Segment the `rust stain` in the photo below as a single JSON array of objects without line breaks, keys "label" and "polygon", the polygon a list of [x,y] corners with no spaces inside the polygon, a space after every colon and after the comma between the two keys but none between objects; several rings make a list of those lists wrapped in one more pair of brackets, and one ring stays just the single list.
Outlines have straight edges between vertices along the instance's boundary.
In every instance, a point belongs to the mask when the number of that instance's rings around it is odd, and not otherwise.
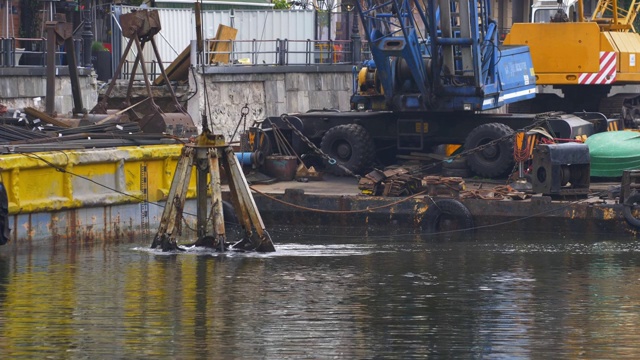
[{"label": "rust stain", "polygon": [[425,213],[429,207],[426,203],[427,202],[416,202],[413,210],[415,215],[414,218],[414,223],[417,225],[421,224]]},{"label": "rust stain", "polygon": [[58,216],[52,216],[51,219],[50,223],[48,224],[49,230],[51,236],[53,241],[56,242],[59,240],[58,228],[58,224],[59,220]]},{"label": "rust stain", "polygon": [[113,224],[113,237],[115,240],[119,240],[121,238],[120,219],[120,214],[118,213],[115,218]]},{"label": "rust stain", "polygon": [[30,241],[32,241],[35,234],[35,231],[33,227],[32,220],[32,214],[29,214],[28,216],[28,220],[26,224],[24,224],[24,228],[27,234],[29,242]]},{"label": "rust stain", "polygon": [[603,219],[606,220],[612,220],[616,218],[614,209],[613,208],[609,208],[607,209],[603,209]]},{"label": "rust stain", "polygon": [[75,239],[76,238],[77,224],[77,215],[75,211],[70,211],[69,214],[70,215],[68,220],[67,233],[67,238]]}]

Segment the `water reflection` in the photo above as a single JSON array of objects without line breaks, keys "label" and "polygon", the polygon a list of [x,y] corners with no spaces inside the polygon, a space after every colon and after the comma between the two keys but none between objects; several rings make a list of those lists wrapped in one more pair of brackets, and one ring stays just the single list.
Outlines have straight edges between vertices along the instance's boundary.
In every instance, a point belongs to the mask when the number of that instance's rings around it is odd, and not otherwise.
[{"label": "water reflection", "polygon": [[423,358],[427,356],[462,358],[637,358],[640,353],[640,333],[636,331],[640,295],[638,257],[640,246],[632,239],[622,238],[593,242],[577,238],[553,238],[546,234],[508,235],[501,239],[492,233],[469,235],[465,241],[427,241],[416,236],[341,235],[320,229],[292,229],[272,233],[278,252],[267,254],[216,253],[206,250],[191,249],[178,255],[149,250],[147,241],[116,244],[64,244],[50,248],[7,247],[0,249],[0,357],[5,358],[84,358],[108,356],[114,358],[276,358]]}]

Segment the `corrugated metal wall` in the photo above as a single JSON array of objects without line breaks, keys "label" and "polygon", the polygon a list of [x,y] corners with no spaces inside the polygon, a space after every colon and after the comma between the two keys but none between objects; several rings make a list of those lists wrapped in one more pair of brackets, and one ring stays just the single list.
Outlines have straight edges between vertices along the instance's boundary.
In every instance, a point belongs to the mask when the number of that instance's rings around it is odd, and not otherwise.
[{"label": "corrugated metal wall", "polygon": [[[313,10],[290,11],[268,10],[222,10],[218,11],[203,11],[203,33],[206,40],[214,37],[220,23],[238,29],[238,34],[236,40],[272,40],[279,39],[300,40],[314,39],[314,24],[315,14]],[[193,9],[171,9],[157,8],[162,28],[160,33],[154,37],[159,49],[160,56],[165,65],[171,62],[196,38],[195,29],[195,17]],[[276,42],[274,41],[250,43],[238,42],[233,50],[238,52],[236,58],[248,58],[248,52],[257,50],[264,53],[257,57],[258,64],[264,62],[273,64],[275,60]],[[120,27],[116,22],[113,27],[112,41],[114,50],[114,72],[122,52],[129,40],[121,36]],[[140,8],[127,6],[113,6],[114,22],[118,19],[120,14],[125,14]],[[143,55],[147,63],[156,59],[150,44],[144,50]],[[304,63],[304,54],[297,54],[289,57],[289,63]],[[304,51],[304,43],[289,44],[289,50]],[[137,52],[132,50],[127,58],[132,64],[135,59]]]},{"label": "corrugated metal wall", "polygon": [[[301,42],[290,42],[287,49],[291,52],[305,52],[305,43],[301,41],[315,39],[315,11],[311,10],[299,11],[285,11],[272,10],[268,11],[235,11],[234,27],[238,29],[238,40],[272,40],[279,39],[298,40]],[[264,52],[269,52],[258,57],[257,62],[260,63],[264,60],[266,63],[271,64],[275,63],[276,42],[260,42],[258,51]],[[289,54],[288,63],[305,63],[305,54]],[[248,43],[236,44],[234,51],[241,52],[247,52],[251,50]]]}]

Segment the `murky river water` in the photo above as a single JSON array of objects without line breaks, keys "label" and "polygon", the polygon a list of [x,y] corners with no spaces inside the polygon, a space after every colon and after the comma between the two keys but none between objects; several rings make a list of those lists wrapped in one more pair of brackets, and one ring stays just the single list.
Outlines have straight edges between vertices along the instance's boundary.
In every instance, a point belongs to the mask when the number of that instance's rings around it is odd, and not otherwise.
[{"label": "murky river water", "polygon": [[325,229],[306,228],[271,232],[278,252],[265,255],[233,253],[222,255],[200,250],[177,254],[165,254],[148,249],[149,241],[113,244],[0,247],[0,358],[93,358],[261,359],[342,358],[351,359],[382,358],[504,358],[529,359],[569,358],[640,359],[640,243],[628,238],[562,236],[545,233],[508,234],[481,233],[459,241],[424,240],[414,236],[391,236],[374,233],[339,236],[328,234]]}]

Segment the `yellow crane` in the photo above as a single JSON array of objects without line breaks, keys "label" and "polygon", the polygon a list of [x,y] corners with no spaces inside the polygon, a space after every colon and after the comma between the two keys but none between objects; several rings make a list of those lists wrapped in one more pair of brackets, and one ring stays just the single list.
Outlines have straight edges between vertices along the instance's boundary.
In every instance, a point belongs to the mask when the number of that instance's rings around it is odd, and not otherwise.
[{"label": "yellow crane", "polygon": [[626,8],[621,8],[616,0],[599,0],[591,18],[585,18],[583,0],[578,0],[576,10],[578,16],[562,16],[563,2],[559,2],[559,14],[546,23],[518,23],[513,25],[510,32],[505,39],[504,45],[529,45],[538,86],[538,94],[535,99],[510,105],[509,110],[513,112],[526,112],[563,111],[568,112],[597,111],[609,116],[617,114],[624,118],[626,127],[640,127],[640,92],[628,87],[632,85],[640,85],[640,36],[632,26],[640,7],[640,1],[631,0]]},{"label": "yellow crane", "polygon": [[592,15],[591,20],[598,23],[604,31],[629,31],[636,32],[633,23],[640,8],[640,1],[632,0],[627,8],[619,8],[617,0],[602,0],[597,3],[596,8]]}]

